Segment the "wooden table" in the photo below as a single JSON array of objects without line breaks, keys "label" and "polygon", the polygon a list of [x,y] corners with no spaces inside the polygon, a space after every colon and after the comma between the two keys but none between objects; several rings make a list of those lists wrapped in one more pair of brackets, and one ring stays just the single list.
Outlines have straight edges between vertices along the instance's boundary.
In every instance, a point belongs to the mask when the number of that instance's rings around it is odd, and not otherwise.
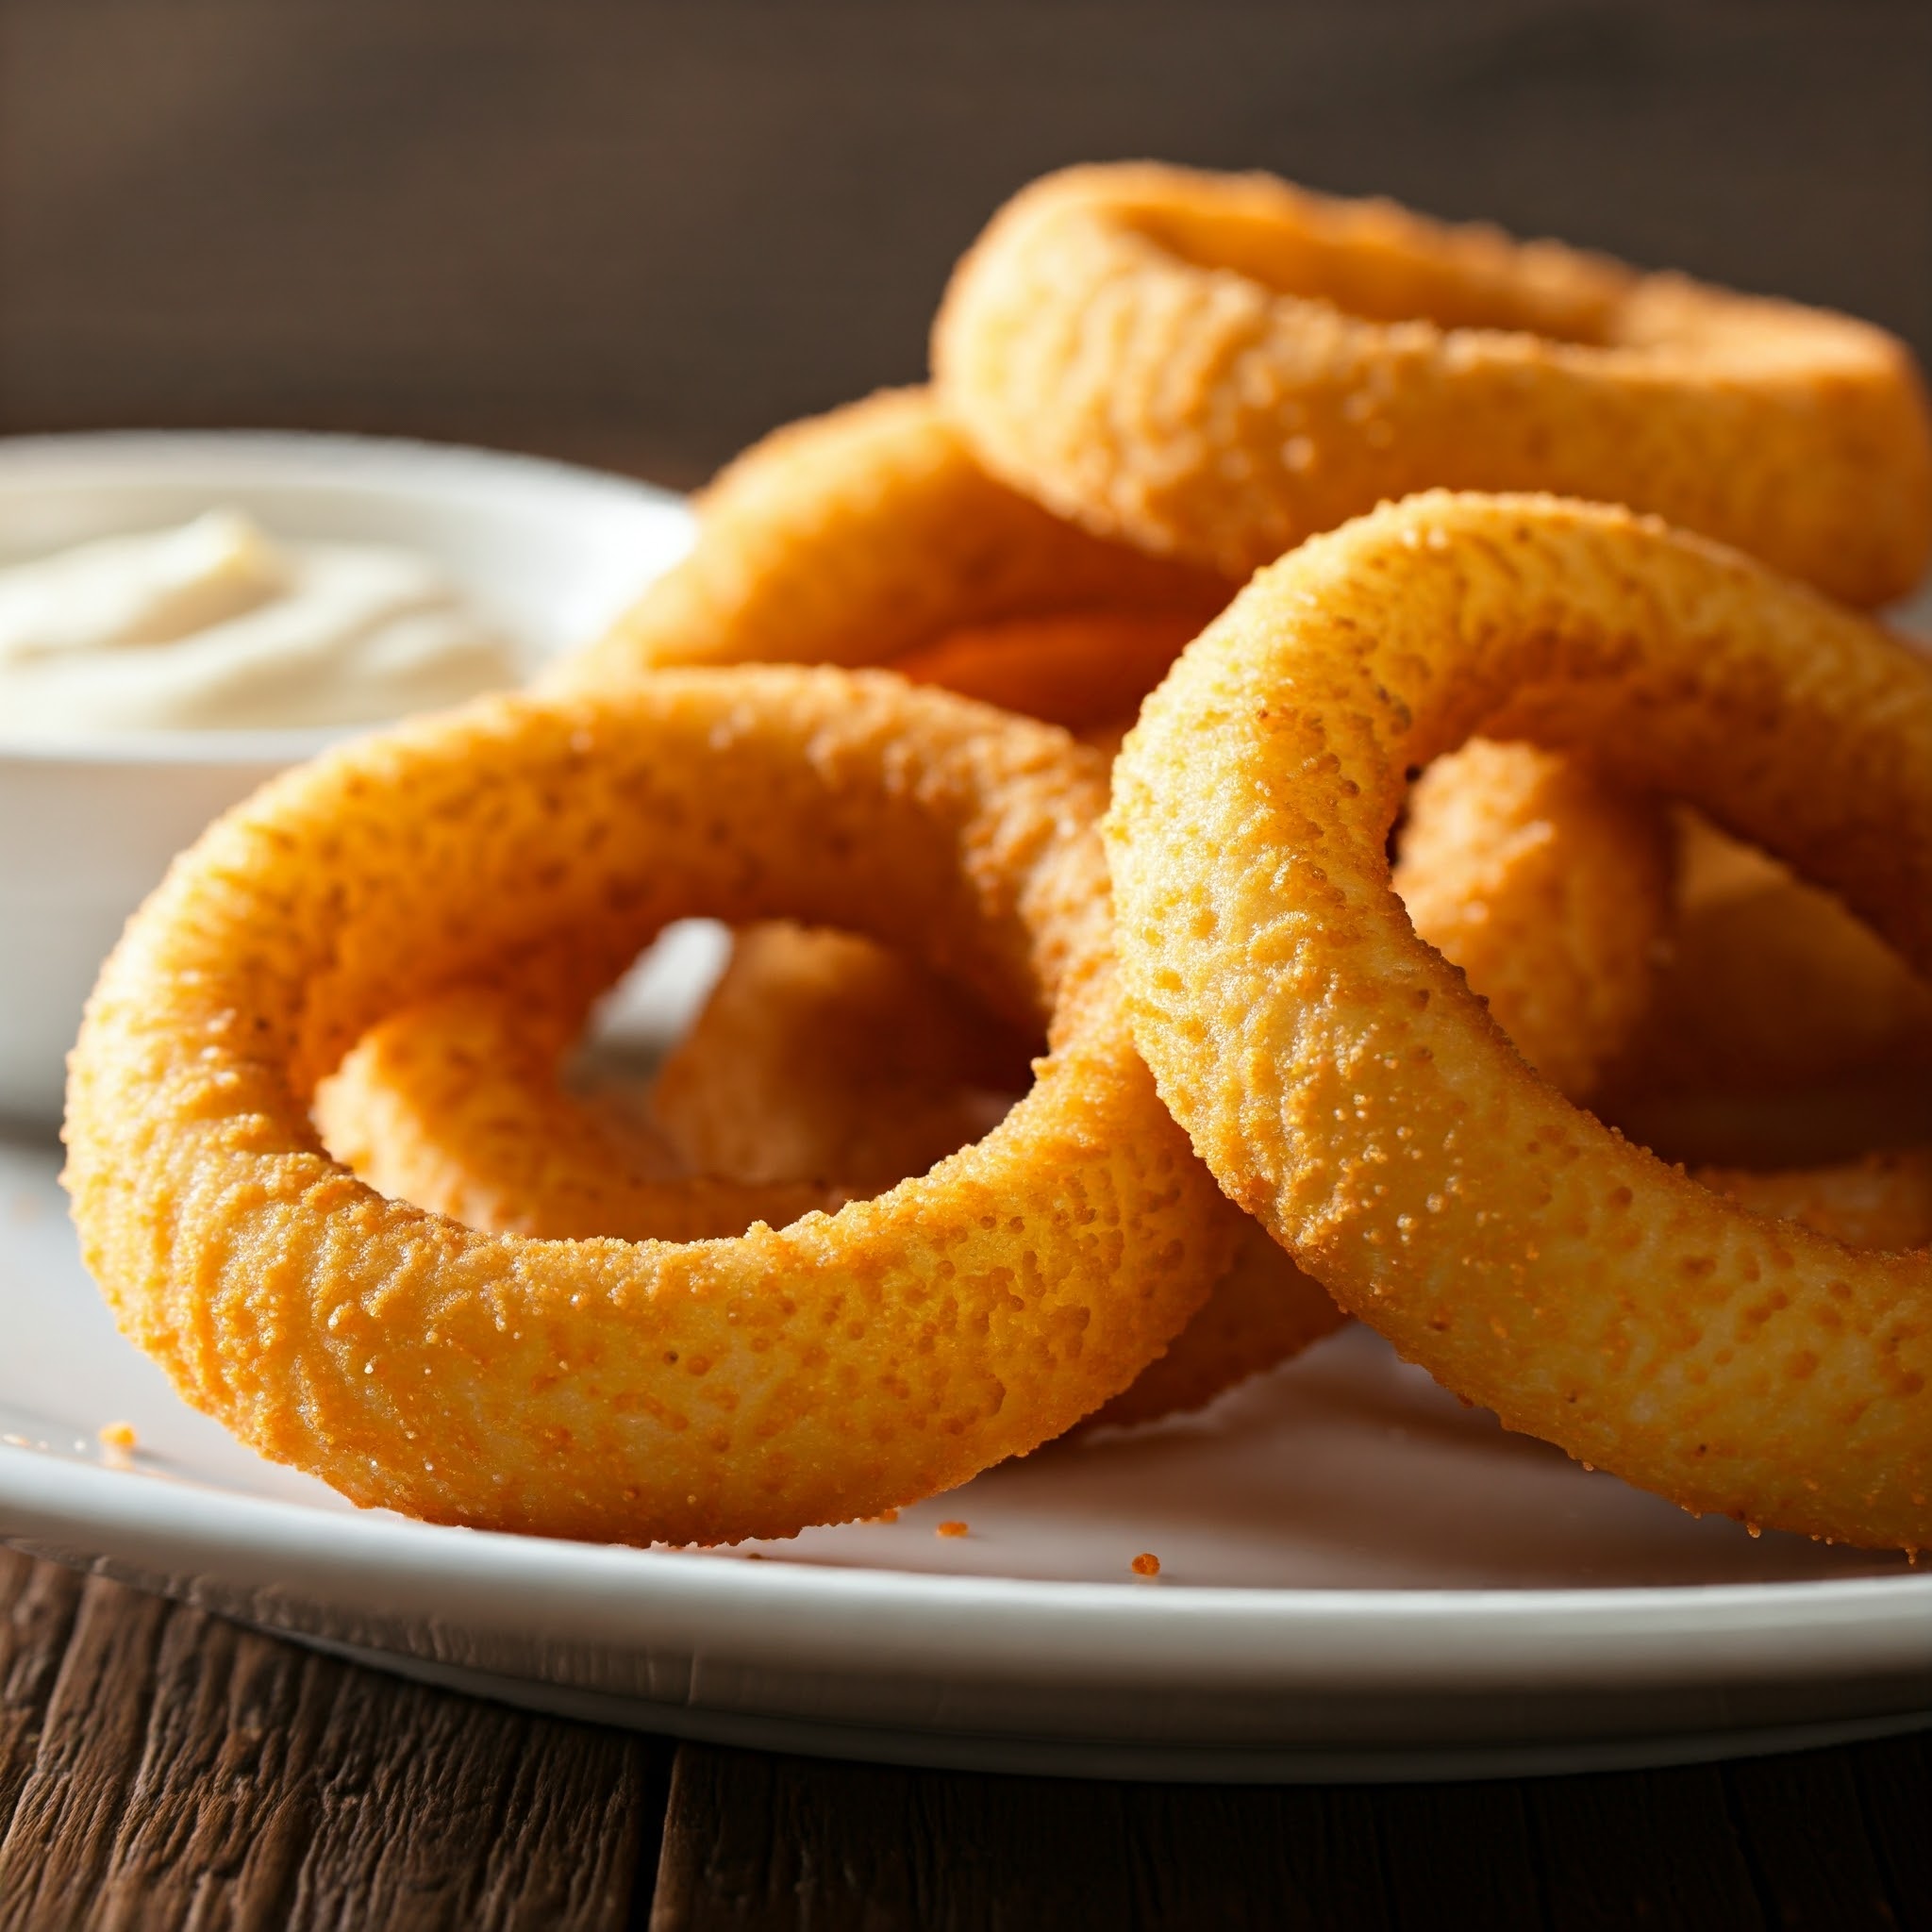
[{"label": "wooden table", "polygon": [[526,1714],[395,1680],[108,1583],[0,1551],[0,1932],[46,1927],[276,1927],[736,1928],[1357,1926],[1932,1927],[1932,1737],[1668,1772],[1463,1785],[1266,1789],[1111,1784],[891,1770],[685,1745]]}]

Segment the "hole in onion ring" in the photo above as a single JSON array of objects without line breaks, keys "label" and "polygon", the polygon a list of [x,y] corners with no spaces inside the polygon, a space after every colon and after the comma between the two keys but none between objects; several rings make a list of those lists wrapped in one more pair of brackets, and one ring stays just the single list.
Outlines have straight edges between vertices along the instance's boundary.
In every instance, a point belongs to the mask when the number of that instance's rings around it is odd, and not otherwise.
[{"label": "hole in onion ring", "polygon": [[1031,1058],[1042,1049],[964,991],[899,954],[856,935],[774,920],[733,931],[712,921],[682,921],[670,927],[594,1008],[581,1041],[563,1048],[558,1023],[505,987],[472,987],[410,1013],[406,1026],[375,1028],[317,1097],[316,1115],[329,1149],[378,1191],[489,1231],[524,1231],[535,1222],[576,1236],[635,1234],[662,1208],[662,1184],[694,1176],[724,1184],[706,1223],[732,1234],[777,1210],[788,1219],[816,1204],[874,1196],[988,1134],[1032,1083]]}]

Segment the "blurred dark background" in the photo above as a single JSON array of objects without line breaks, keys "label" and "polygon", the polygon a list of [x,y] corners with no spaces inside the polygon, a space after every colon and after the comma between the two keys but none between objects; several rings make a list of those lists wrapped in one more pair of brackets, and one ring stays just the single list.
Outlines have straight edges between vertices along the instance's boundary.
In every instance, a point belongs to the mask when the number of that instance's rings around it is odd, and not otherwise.
[{"label": "blurred dark background", "polygon": [[1003,195],[1061,161],[1139,155],[1274,171],[1331,191],[1386,192],[1442,216],[1473,216],[1860,312],[1892,326],[1932,358],[1932,5],[1926,0],[1491,0],[900,5],[893,0],[648,5],[580,0],[0,0],[0,428],[265,424],[406,432],[541,449],[690,483],[772,424],[923,371],[926,325],[949,264]]}]

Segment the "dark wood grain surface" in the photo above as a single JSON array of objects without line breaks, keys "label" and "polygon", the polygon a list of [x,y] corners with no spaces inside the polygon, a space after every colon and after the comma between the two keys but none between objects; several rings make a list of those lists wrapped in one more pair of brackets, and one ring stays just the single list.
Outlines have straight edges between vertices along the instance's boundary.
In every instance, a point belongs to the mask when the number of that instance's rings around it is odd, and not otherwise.
[{"label": "dark wood grain surface", "polygon": [[654,1870],[668,1755],[653,1740],[535,1717],[424,1689],[318,1656],[124,1588],[0,1552],[0,1927],[341,1926],[622,1928]]},{"label": "dark wood grain surface", "polygon": [[909,7],[880,0],[716,0],[698,8],[456,0],[0,0],[0,427],[252,424],[397,431],[536,447],[691,482],[774,424],[922,374],[929,319],[951,262],[1000,200],[1034,173],[1075,160],[1147,154],[1215,167],[1267,167],[1338,192],[1385,192],[1447,217],[1476,217],[1872,316],[1932,353],[1932,8],[1923,0],[1023,0]]},{"label": "dark wood grain surface", "polygon": [[843,1928],[1408,1927],[1932,1927],[1932,1740],[1924,1737],[1724,1765],[1637,1774],[1460,1785],[1275,1789],[1109,1783],[899,1770],[683,1745],[515,1712],[326,1658],[114,1585],[0,1551],[0,1932],[72,1928],[630,1928],[682,1932]]}]

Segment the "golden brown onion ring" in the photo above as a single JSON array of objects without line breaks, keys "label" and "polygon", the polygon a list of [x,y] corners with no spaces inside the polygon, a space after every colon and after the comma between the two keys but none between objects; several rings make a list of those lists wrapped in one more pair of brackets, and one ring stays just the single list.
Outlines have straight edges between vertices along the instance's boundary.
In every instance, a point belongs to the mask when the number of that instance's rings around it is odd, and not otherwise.
[{"label": "golden brown onion ring", "polygon": [[1312,533],[1419,489],[1546,490],[1628,505],[1731,543],[1855,603],[1879,604],[1914,587],[1932,550],[1932,444],[1924,392],[1908,349],[1884,331],[1843,316],[1627,268],[1550,243],[1518,244],[1490,227],[1444,227],[1383,202],[1327,201],[1272,178],[1133,164],[1073,169],[1033,183],[1006,206],[957,270],[933,334],[939,390],[992,473],[1090,528],[1242,577]]},{"label": "golden brown onion ring", "polygon": [[884,665],[966,625],[1073,611],[1167,611],[1183,625],[1175,645],[1224,603],[1231,588],[1214,575],[1097,539],[991,478],[924,391],[888,391],[775,432],[734,461],[700,500],[700,537],[689,558],[655,583],[606,638],[553,669],[549,682],[573,689],[625,681],[662,666],[769,662]]},{"label": "golden brown onion ring", "polygon": [[894,660],[892,667],[915,682],[930,683],[1080,732],[1129,718],[1210,614],[1158,609],[1084,611],[1009,619],[1000,623],[954,630],[934,643]]},{"label": "golden brown onion ring", "polygon": [[1660,804],[1601,781],[1587,761],[1525,745],[1477,739],[1432,762],[1411,789],[1392,881],[1420,935],[1459,968],[1526,1060],[1574,1101],[1591,1098],[1606,1067],[1624,1054],[1649,1013],[1673,924],[1674,856],[1671,822]]},{"label": "golden brown onion ring", "polygon": [[1793,1221],[1851,1246],[1896,1253],[1932,1245],[1932,1150],[1917,1148],[1870,1154],[1857,1160],[1822,1168],[1768,1173],[1738,1169],[1704,1168],[1696,1173],[1699,1182],[1758,1214]]},{"label": "golden brown onion ring", "polygon": [[[329,1148],[381,1191],[493,1231],[645,1236],[712,1215],[739,1233],[763,1204],[774,1221],[804,1211],[788,1194],[864,1196],[931,1165],[1001,1119],[1025,1083],[1015,1033],[912,962],[860,938],[770,922],[742,930],[729,966],[691,1031],[668,1058],[646,1105],[653,1141],[640,1153],[634,1122],[613,1121],[583,1096],[559,1093],[556,1069],[565,1041],[515,988],[461,987],[375,1028],[318,1091],[317,1115]],[[1341,1310],[1257,1224],[1229,1206],[1235,1257],[1202,1308],[1135,1384],[1087,1420],[1119,1425],[1202,1406],[1227,1388],[1283,1361],[1342,1324]]]},{"label": "golden brown onion ring", "polygon": [[379,1192],[483,1229],[561,1240],[597,1236],[684,1241],[741,1234],[757,1220],[782,1226],[814,1208],[834,1209],[849,1195],[799,1175],[748,1177],[690,1169],[645,1124],[616,1108],[564,1090],[558,1068],[570,1041],[526,987],[472,984],[406,1008],[371,1030],[316,1091],[312,1113],[328,1153]]},{"label": "golden brown onion ring", "polygon": [[1705,1090],[1746,1093],[1787,1090],[1861,1072],[1884,1070],[1910,1079],[1932,1070],[1932,986],[1833,896],[1795,876],[1789,868],[1687,814],[1678,914],[1670,960],[1657,978],[1652,1009],[1628,1042],[1611,1082],[1624,1095]]},{"label": "golden brown onion ring", "polygon": [[1455,971],[1420,941],[1390,886],[1385,846],[1409,772],[1478,731],[1587,751],[1627,785],[1669,791],[1839,891],[1919,969],[1932,965],[1932,667],[1883,633],[1733,554],[1619,510],[1556,501],[1432,493],[1389,508],[1307,545],[1262,575],[1180,658],[1117,761],[1108,829],[1123,968],[1137,1036],[1165,1098],[1219,1179],[1339,1298],[1448,1386],[1524,1429],[1693,1508],[1879,1547],[1932,1543],[1932,1257],[1859,1252],[1724,1200],[1574,1108],[1525,1065]]},{"label": "golden brown onion ring", "polygon": [[[569,1031],[516,997],[471,987],[385,1022],[322,1089],[318,1112],[329,1147],[381,1191],[486,1228],[560,1234],[737,1233],[759,1213],[780,1222],[806,1210],[808,1183],[863,1195],[926,1167],[991,1126],[1026,1082],[1022,1043],[915,964],[859,938],[774,922],[740,932],[729,965],[689,1036],[668,1056],[648,1099],[665,1145],[640,1179],[635,1131],[558,1088],[557,1069]],[[1522,1052],[1574,1098],[1584,1097],[1601,1054],[1620,1043],[1641,1012],[1668,908],[1670,864],[1661,810],[1598,783],[1584,765],[1524,746],[1476,741],[1433,765],[1417,787],[1398,884],[1423,936],[1463,968]],[[1126,1424],[1201,1406],[1226,1388],[1290,1357],[1340,1324],[1340,1310],[1273,1242],[1244,1230],[1237,1262],[1167,1353],[1091,1421]],[[1012,663],[1005,638],[980,663]]]},{"label": "golden brown onion ring", "polygon": [[690,1032],[665,1058],[648,1096],[647,1115],[686,1170],[748,1184],[834,1181],[866,1194],[920,1172],[989,1131],[1031,1082],[1032,1042],[912,959],[855,935],[769,921],[739,931],[728,965]]},{"label": "golden brown onion ring", "polygon": [[[1105,799],[1105,764],[1057,731],[881,675],[789,668],[671,675],[583,701],[501,698],[353,743],[276,780],[206,833],[131,923],[97,985],[71,1065],[67,1177],[85,1256],[127,1334],[158,1358],[183,1394],[264,1454],[313,1472],[355,1499],[434,1520],[567,1536],[688,1541],[783,1534],[926,1496],[1056,1434],[1128,1384],[1196,1308],[1228,1261],[1236,1222],[1158,1102],[1127,1036],[1114,990],[1104,864],[1092,820]],[[872,933],[941,967],[1050,1044],[1033,1089],[986,1139],[877,1199],[731,1240],[681,1244],[489,1236],[380,1196],[325,1156],[307,1111],[316,1083],[385,1015],[571,934],[589,977],[611,978],[655,931],[686,913],[742,922],[780,914]]]}]

